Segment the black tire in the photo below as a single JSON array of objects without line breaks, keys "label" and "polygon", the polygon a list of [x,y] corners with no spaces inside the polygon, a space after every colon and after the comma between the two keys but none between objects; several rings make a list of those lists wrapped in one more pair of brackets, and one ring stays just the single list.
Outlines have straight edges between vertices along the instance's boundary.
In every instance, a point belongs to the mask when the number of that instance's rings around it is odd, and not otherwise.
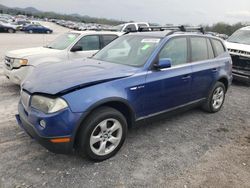
[{"label": "black tire", "polygon": [[13,29],[8,29],[8,33],[15,33],[15,30]]},{"label": "black tire", "polygon": [[[122,113],[121,113],[115,109],[110,107],[100,107],[92,112],[86,119],[82,124],[77,137],[77,149],[80,155],[83,157],[85,156],[91,160],[96,161],[102,161],[107,159],[115,155],[119,150],[123,144],[125,140],[127,133],[127,122],[125,118]],[[121,136],[119,142],[117,142],[117,146],[113,148],[115,148],[112,152],[105,155],[99,155],[95,153],[91,148],[90,139],[91,141],[91,136],[99,127],[98,128],[99,123],[111,118],[118,121],[122,127],[118,130],[122,130]],[[97,144],[102,145],[100,144],[104,141],[98,141]],[[110,148],[106,146],[108,141],[106,141],[105,147]]]},{"label": "black tire", "polygon": [[33,33],[33,30],[31,30],[27,31],[31,34]]},{"label": "black tire", "polygon": [[[202,107],[204,111],[211,113],[215,113],[219,111],[222,107],[224,103],[225,97],[226,89],[224,84],[220,82],[216,82],[216,83],[213,88],[210,92],[208,97],[206,101]],[[213,97],[215,93],[215,91],[219,88],[221,88],[223,91],[223,99],[221,105],[217,108],[214,107],[213,102]]]},{"label": "black tire", "polygon": [[51,34],[52,32],[48,30],[49,31],[46,31],[47,34]]}]

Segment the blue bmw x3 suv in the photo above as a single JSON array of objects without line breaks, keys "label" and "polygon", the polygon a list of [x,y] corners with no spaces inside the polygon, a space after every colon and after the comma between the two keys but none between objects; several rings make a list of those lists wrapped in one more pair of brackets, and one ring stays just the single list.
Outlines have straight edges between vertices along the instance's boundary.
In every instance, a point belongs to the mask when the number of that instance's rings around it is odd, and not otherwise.
[{"label": "blue bmw x3 suv", "polygon": [[151,31],[132,33],[127,34],[117,39],[104,48],[91,58],[75,61],[74,63],[54,64],[38,67],[26,80],[22,85],[21,92],[21,97],[18,108],[19,113],[16,117],[19,124],[27,133],[50,151],[58,153],[67,153],[76,149],[82,155],[86,156],[92,160],[99,161],[107,159],[116,154],[121,147],[126,137],[127,129],[140,122],[155,116],[186,107],[199,105],[208,112],[214,113],[220,110],[224,101],[226,92],[232,81],[232,60],[222,40],[199,32],[187,32],[181,28],[160,28],[161,32],[151,27]]}]

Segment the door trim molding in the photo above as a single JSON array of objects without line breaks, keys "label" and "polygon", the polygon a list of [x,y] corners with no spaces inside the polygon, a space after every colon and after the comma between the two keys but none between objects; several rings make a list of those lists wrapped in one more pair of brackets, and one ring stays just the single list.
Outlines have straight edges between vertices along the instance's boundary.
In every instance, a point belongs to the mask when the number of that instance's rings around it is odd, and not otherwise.
[{"label": "door trim molding", "polygon": [[181,108],[191,105],[198,103],[206,99],[207,98],[203,98],[189,102],[185,104],[170,108],[169,109],[158,112],[144,116],[136,119],[136,121],[139,121],[144,119],[151,118],[151,117],[159,115],[165,113],[176,110],[180,108]]}]

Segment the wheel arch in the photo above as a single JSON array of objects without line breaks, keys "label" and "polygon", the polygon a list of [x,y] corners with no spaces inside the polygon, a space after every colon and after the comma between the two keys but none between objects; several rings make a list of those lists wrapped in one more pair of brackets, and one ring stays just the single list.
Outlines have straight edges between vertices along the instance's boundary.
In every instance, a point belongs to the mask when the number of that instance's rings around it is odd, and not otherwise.
[{"label": "wheel arch", "polygon": [[219,82],[223,83],[226,89],[227,92],[229,85],[229,80],[225,77],[221,77],[218,79],[218,83]]},{"label": "wheel arch", "polygon": [[108,106],[106,107],[111,107],[117,110],[123,114],[127,121],[129,129],[130,128],[134,126],[136,117],[135,114],[133,107],[130,105],[128,101],[122,98],[114,97],[111,98],[105,99],[94,104],[90,107],[88,109],[82,116],[77,124],[77,125],[74,131],[72,138],[75,146],[77,139],[79,131],[82,127],[82,124],[89,115],[95,110],[101,107]]}]

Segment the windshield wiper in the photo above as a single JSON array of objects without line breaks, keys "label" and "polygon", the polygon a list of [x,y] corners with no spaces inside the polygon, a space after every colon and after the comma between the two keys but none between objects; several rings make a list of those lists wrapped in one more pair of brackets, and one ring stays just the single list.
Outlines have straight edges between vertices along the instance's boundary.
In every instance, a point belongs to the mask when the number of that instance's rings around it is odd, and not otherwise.
[{"label": "windshield wiper", "polygon": [[227,40],[228,42],[235,43],[239,43],[241,42]]}]

